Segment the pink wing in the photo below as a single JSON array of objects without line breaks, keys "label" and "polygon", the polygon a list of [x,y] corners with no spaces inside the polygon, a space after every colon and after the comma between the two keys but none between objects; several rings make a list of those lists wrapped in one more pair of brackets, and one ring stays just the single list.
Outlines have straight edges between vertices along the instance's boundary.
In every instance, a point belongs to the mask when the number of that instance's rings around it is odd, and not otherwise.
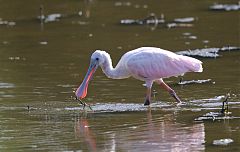
[{"label": "pink wing", "polygon": [[194,58],[175,54],[175,53],[168,51],[160,49],[154,48],[149,48],[136,52],[130,56],[127,63],[127,67],[132,76],[139,78],[150,79],[152,80],[162,78],[181,75],[187,72],[202,72],[202,62]]}]

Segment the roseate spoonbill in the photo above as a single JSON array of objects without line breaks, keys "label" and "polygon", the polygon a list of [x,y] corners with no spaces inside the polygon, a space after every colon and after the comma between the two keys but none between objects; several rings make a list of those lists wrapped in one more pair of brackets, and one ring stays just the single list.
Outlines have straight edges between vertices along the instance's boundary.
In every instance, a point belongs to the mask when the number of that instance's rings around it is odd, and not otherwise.
[{"label": "roseate spoonbill", "polygon": [[123,55],[118,63],[115,68],[113,68],[111,59],[109,54],[105,51],[97,50],[91,55],[90,64],[86,75],[82,83],[76,91],[75,94],[78,99],[82,99],[86,97],[87,93],[88,84],[99,65],[107,77],[114,79],[122,79],[127,78],[131,76],[135,78],[146,82],[147,91],[144,105],[149,105],[151,102],[151,88],[154,81],[161,86],[165,90],[169,92],[169,94],[175,98],[177,102],[181,102],[181,101],[173,89],[168,86],[163,80],[163,78],[182,75],[187,72],[202,72],[203,70],[201,61],[191,57],[176,54],[172,52],[158,48],[152,47],[142,47],[128,52]]}]

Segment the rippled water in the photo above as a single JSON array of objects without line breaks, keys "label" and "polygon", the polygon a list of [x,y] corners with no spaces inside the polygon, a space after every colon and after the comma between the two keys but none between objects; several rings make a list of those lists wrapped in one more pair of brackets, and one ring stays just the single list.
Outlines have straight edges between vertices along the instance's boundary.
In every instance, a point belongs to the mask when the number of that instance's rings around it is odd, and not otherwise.
[{"label": "rippled water", "polygon": [[[154,93],[153,102],[150,107],[143,106],[145,89],[142,82],[131,78],[124,80],[114,80],[106,78],[101,70],[97,71],[89,86],[88,96],[84,101],[91,105],[92,110],[87,107],[83,108],[74,98],[74,91],[82,81],[89,63],[89,57],[93,50],[100,49],[105,50],[111,54],[114,66],[126,51],[142,46],[155,46],[174,51],[202,48],[211,48],[227,46],[240,46],[239,11],[213,11],[208,8],[213,5],[214,1],[192,1],[188,0],[178,1],[174,0],[168,1],[99,1],[93,0],[87,1],[48,1],[36,0],[14,1],[0,0],[0,121],[0,151],[143,151],[239,151],[240,138],[240,91],[240,50],[219,52],[219,58],[199,58],[203,63],[204,73],[190,73],[185,75],[179,84],[179,78],[164,79],[177,93],[183,99],[183,104],[176,104],[172,98],[157,85],[153,86]],[[181,18],[195,19],[191,26],[182,25],[171,29],[167,24],[133,25],[126,25],[120,24],[121,20],[129,19],[140,20],[152,15],[158,18],[163,18],[168,23]],[[230,96],[228,100],[230,113],[224,115],[220,113],[223,102],[229,92]],[[238,3],[238,1],[229,1],[221,0],[217,3]],[[203,117],[210,114],[218,114],[214,119]],[[225,141],[232,141],[225,145]],[[47,18],[52,20],[46,23]]]}]

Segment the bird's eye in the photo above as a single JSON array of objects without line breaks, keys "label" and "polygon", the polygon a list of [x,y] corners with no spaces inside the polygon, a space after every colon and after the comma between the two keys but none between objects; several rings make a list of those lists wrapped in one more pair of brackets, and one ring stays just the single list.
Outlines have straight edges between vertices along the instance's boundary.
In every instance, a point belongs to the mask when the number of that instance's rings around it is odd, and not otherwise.
[{"label": "bird's eye", "polygon": [[100,58],[96,58],[97,62],[99,59]]}]

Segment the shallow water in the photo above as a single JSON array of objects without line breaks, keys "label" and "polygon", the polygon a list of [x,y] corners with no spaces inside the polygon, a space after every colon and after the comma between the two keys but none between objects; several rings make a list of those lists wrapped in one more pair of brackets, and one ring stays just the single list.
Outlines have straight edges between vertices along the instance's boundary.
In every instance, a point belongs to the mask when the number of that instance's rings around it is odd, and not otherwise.
[{"label": "shallow water", "polygon": [[[94,1],[48,1],[36,0],[14,1],[0,0],[0,57],[0,151],[147,151],[239,151],[240,138],[240,78],[240,51],[219,52],[219,58],[199,58],[203,63],[204,73],[189,73],[184,76],[181,85],[178,78],[169,78],[164,81],[171,85],[184,102],[178,105],[169,95],[156,85],[153,86],[154,94],[152,107],[143,107],[145,88],[142,82],[131,78],[124,80],[114,80],[106,78],[99,68],[89,86],[88,96],[84,101],[92,106],[92,111],[88,107],[84,109],[77,101],[73,100],[74,91],[82,81],[89,63],[89,57],[94,50],[99,49],[108,51],[111,55],[114,66],[126,51],[142,46],[155,46],[174,51],[202,48],[211,48],[227,46],[240,46],[239,11],[217,12],[208,10],[213,5],[213,1],[192,1],[188,0],[178,1],[174,0],[168,1]],[[153,13],[158,17],[164,16],[167,22],[179,18],[194,18],[193,27],[183,27],[169,28],[163,25],[123,25],[119,22],[124,19],[143,19]],[[229,107],[231,114],[213,119],[194,121],[211,112],[220,112],[223,101],[228,93],[230,94]],[[59,13],[61,17],[51,22],[42,22],[38,19],[41,5],[45,16]],[[219,3],[238,3],[238,1],[230,1],[220,0]],[[223,141],[234,141],[227,144],[215,144]]]}]

